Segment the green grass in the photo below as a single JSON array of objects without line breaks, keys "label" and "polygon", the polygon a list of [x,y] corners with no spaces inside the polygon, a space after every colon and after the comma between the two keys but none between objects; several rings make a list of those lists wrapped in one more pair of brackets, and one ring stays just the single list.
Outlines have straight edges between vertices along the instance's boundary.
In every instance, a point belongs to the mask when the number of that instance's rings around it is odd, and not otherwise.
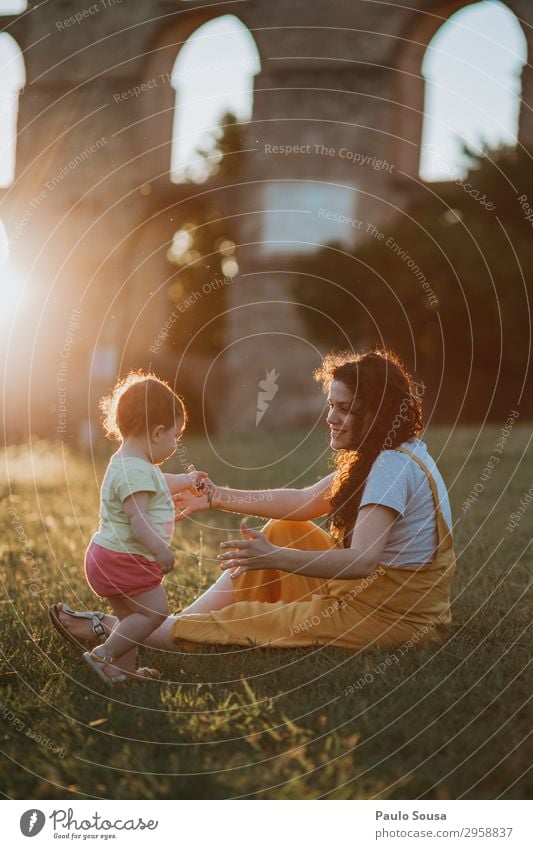
[{"label": "green grass", "polygon": [[[500,436],[497,428],[455,431],[450,445],[443,429],[426,435],[450,488],[457,527],[456,550],[461,553],[454,589],[454,635],[442,649],[391,655],[379,652],[359,656],[340,649],[289,650],[202,648],[200,654],[143,654],[143,660],[159,664],[170,681],[105,692],[76,653],[49,629],[45,608],[56,599],[75,605],[94,609],[95,599],[83,580],[83,551],[97,521],[98,484],[110,446],[101,450],[94,460],[50,444],[8,449],[2,487],[0,728],[1,742],[0,789],[11,798],[199,798],[368,799],[526,798],[532,791],[527,772],[532,757],[525,747],[529,726],[527,714],[528,610],[526,592],[531,564],[530,533],[533,503],[512,534],[504,529],[531,484],[530,428],[516,424],[498,464],[475,503],[463,514],[462,505],[478,482]],[[222,440],[215,446],[186,439],[183,457],[205,465],[217,482],[245,486],[313,482],[329,468],[324,435],[289,434],[277,437]],[[219,543],[239,521],[234,515],[202,513],[177,528],[178,565],[167,585],[174,608],[188,603],[219,573],[214,560]]]}]

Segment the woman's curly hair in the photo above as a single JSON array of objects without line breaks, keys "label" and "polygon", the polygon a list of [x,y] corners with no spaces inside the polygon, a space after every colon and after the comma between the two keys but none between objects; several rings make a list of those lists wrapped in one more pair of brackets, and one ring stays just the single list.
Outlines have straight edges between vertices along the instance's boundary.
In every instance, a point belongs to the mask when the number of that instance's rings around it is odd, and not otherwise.
[{"label": "woman's curly hair", "polygon": [[[418,435],[423,427],[421,399],[417,384],[396,355],[390,352],[378,349],[358,355],[348,354],[328,355],[314,375],[327,392],[332,381],[340,381],[353,392],[353,401],[359,402],[356,417],[356,444],[352,448],[336,452],[335,459],[336,472],[333,483],[332,494],[331,533],[339,544],[349,544],[348,538],[356,520],[363,491],[369,473],[374,462],[382,451],[394,448]],[[362,432],[363,420],[368,414],[371,418],[370,426],[366,433]]]}]

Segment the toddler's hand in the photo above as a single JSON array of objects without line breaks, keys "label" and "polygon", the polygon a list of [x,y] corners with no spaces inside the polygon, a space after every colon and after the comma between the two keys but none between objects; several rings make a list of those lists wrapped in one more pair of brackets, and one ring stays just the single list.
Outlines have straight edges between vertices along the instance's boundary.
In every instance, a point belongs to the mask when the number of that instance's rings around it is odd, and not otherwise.
[{"label": "toddler's hand", "polygon": [[188,465],[187,474],[196,493],[199,494],[203,492],[206,488],[206,483],[210,483],[207,472],[199,471],[192,465]]},{"label": "toddler's hand", "polygon": [[175,555],[169,547],[165,547],[161,552],[157,554],[157,561],[159,565],[161,570],[164,574],[168,574],[174,567]]}]

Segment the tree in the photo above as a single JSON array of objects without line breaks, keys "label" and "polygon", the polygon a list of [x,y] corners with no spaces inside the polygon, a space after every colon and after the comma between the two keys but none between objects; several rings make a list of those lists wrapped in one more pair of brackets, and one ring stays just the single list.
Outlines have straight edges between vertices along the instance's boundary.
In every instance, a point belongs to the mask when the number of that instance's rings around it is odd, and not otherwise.
[{"label": "tree", "polygon": [[214,177],[223,178],[232,178],[239,175],[242,170],[242,159],[240,155],[244,149],[244,140],[243,125],[232,112],[226,112],[221,117],[218,128],[211,135],[211,140],[206,146],[197,148],[196,153],[203,161],[203,166],[199,170],[205,174],[205,179],[210,179]]},{"label": "tree", "polygon": [[[221,191],[213,192],[204,191],[188,201],[183,225],[175,234],[167,255],[169,262],[178,269],[169,287],[169,298],[174,306],[177,318],[168,342],[174,352],[190,344],[193,353],[213,355],[220,351],[226,340],[225,310],[227,290],[238,270],[236,245],[233,238],[232,219],[227,220],[227,206],[224,202],[225,216],[220,209],[220,198],[228,197]],[[207,171],[209,175],[207,184],[216,181],[217,190],[225,179],[232,181],[242,166],[242,158],[238,155],[242,148],[242,127],[233,113],[226,113],[221,119],[219,127],[212,137],[212,144],[198,150],[198,154],[205,158]]]},{"label": "tree", "polygon": [[317,343],[337,348],[348,348],[348,339],[355,349],[376,343],[395,349],[430,389],[425,408],[442,419],[472,421],[487,417],[497,421],[505,420],[511,409],[520,410],[522,416],[533,415],[530,360],[533,263],[533,151],[501,148],[477,156],[469,151],[470,167],[467,176],[422,193],[419,199],[380,234],[370,231],[361,247],[350,255],[343,255],[335,244],[297,262],[297,299],[318,309],[303,312],[310,334]]}]

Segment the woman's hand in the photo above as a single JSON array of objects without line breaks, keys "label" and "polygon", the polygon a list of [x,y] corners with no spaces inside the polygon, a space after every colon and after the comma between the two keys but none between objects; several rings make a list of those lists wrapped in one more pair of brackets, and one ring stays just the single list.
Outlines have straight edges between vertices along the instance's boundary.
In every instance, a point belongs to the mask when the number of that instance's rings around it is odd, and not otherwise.
[{"label": "woman's hand", "polygon": [[207,490],[204,490],[199,493],[188,490],[181,490],[173,495],[173,500],[176,510],[175,521],[179,522],[196,512],[210,509]]},{"label": "woman's hand", "polygon": [[283,549],[272,544],[262,532],[250,529],[246,525],[246,520],[242,519],[240,526],[244,539],[240,540],[232,540],[221,543],[220,547],[224,551],[216,558],[222,561],[221,570],[231,569],[231,578],[234,579],[245,572],[256,569],[279,568],[279,554]]}]

